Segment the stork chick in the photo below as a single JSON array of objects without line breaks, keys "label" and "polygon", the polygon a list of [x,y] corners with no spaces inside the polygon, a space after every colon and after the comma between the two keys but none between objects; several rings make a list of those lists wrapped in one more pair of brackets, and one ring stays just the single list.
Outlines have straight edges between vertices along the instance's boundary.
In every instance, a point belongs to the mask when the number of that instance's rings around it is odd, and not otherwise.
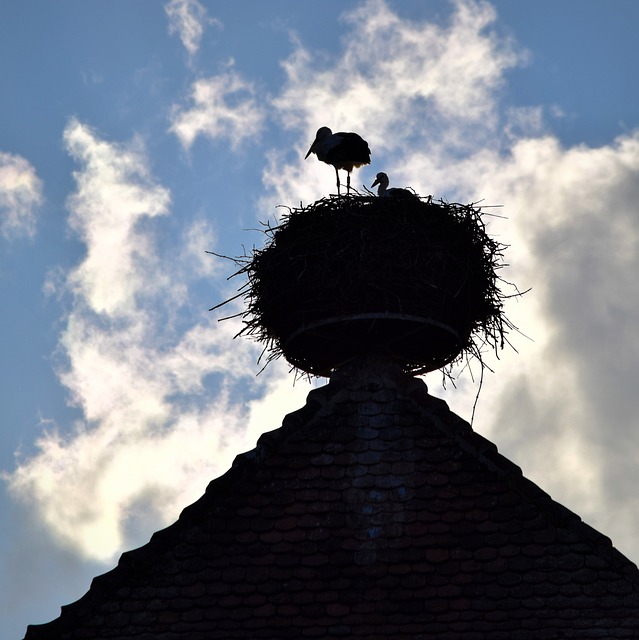
[{"label": "stork chick", "polygon": [[329,127],[321,127],[317,132],[315,139],[307,153],[305,159],[312,153],[316,154],[319,160],[334,167],[336,172],[338,196],[340,193],[340,180],[338,170],[341,169],[347,171],[347,195],[350,190],[350,175],[354,168],[370,164],[371,156],[368,143],[357,134],[350,132],[341,132],[333,133]]},{"label": "stork chick", "polygon": [[383,172],[378,172],[375,180],[371,187],[378,185],[377,195],[380,197],[418,197],[408,189],[398,188],[388,188],[389,183],[389,179],[387,174]]}]

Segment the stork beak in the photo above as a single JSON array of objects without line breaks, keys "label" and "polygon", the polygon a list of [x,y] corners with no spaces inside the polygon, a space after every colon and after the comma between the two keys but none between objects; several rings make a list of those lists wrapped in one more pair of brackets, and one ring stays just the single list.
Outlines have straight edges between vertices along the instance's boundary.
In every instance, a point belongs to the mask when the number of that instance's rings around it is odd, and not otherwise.
[{"label": "stork beak", "polygon": [[317,135],[310,147],[304,159],[307,159],[310,154],[314,152],[315,152],[315,146],[318,141],[318,138]]},{"label": "stork beak", "polygon": [[370,188],[372,188],[380,183],[380,180],[376,178],[376,179],[373,184],[372,184]]}]

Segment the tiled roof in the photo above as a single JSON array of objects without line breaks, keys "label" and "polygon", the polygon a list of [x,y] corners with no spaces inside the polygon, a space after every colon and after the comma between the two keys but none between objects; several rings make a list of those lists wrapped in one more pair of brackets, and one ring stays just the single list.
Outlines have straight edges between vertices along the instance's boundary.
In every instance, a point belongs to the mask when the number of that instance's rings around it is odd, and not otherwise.
[{"label": "tiled roof", "polygon": [[261,437],[255,450],[239,456],[226,474],[210,483],[203,498],[185,509],[175,524],[155,534],[147,545],[123,555],[116,569],[95,579],[85,597],[63,608],[58,620],[28,627],[26,640],[98,639],[175,640],[322,638],[510,640],[572,638],[639,638],[639,570],[604,537],[523,477],[519,468],[427,391],[425,384],[381,362],[343,369],[324,387],[311,392],[305,407],[285,417],[282,427]]}]

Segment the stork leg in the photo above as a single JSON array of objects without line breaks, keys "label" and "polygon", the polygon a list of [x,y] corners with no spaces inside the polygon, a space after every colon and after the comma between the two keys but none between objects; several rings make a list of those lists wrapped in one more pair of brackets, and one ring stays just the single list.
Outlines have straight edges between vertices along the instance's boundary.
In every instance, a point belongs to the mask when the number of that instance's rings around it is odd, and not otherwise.
[{"label": "stork leg", "polygon": [[349,195],[350,189],[350,172],[347,172],[347,195]]},{"label": "stork leg", "polygon": [[340,182],[339,175],[337,167],[335,167],[336,175],[337,183],[336,181],[337,187],[337,191],[339,197],[340,194]]}]

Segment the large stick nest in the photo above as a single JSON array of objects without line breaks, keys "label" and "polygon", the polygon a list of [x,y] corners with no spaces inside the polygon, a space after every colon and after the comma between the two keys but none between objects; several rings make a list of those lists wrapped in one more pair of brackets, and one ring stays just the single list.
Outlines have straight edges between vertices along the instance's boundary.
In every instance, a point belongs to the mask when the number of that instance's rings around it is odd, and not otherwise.
[{"label": "large stick nest", "polygon": [[399,361],[407,372],[418,374],[446,366],[470,355],[479,358],[487,345],[496,351],[503,348],[506,333],[512,327],[503,314],[504,294],[500,291],[497,270],[502,267],[504,246],[488,236],[480,207],[424,199],[409,194],[405,197],[333,196],[300,208],[288,209],[277,226],[265,225],[266,245],[234,260],[241,268],[234,275],[248,278],[238,294],[244,296],[243,327],[238,335],[248,336],[263,344],[269,361],[282,355],[293,365],[307,373],[324,375],[350,357],[379,349]]}]

